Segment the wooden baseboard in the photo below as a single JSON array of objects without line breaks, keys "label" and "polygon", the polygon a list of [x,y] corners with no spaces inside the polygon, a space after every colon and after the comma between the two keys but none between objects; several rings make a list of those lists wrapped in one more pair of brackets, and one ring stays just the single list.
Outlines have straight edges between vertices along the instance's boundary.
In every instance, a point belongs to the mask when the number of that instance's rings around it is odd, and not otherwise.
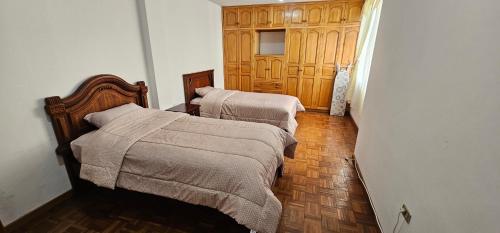
[{"label": "wooden baseboard", "polygon": [[359,129],[351,114],[349,113],[351,112],[346,112],[346,118],[347,116],[349,120],[354,127],[355,131],[356,131],[356,135],[358,133]]},{"label": "wooden baseboard", "polygon": [[310,112],[325,113],[329,113],[329,110],[312,109],[306,108],[306,112]]},{"label": "wooden baseboard", "polygon": [[45,214],[51,209],[55,206],[71,198],[73,194],[74,193],[70,190],[53,199],[47,203],[43,205],[28,213],[22,217],[7,225],[3,231],[0,228],[0,233],[6,232],[12,232],[20,227],[33,220]]}]

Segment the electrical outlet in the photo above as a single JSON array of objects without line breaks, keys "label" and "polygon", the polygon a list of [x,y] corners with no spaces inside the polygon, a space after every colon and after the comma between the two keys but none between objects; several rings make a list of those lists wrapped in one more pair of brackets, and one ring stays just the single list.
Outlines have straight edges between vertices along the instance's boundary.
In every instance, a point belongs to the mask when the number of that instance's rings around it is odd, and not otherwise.
[{"label": "electrical outlet", "polygon": [[402,209],[402,215],[404,218],[407,224],[409,224],[411,220],[411,216],[412,217],[410,213],[408,208],[407,208],[405,204],[403,204]]}]

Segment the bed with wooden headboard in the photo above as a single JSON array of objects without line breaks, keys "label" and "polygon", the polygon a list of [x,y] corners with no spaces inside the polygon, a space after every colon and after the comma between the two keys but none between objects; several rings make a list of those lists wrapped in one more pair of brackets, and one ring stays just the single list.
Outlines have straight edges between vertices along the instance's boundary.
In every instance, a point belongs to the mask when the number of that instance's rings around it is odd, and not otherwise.
[{"label": "bed with wooden headboard", "polygon": [[206,70],[208,71],[195,72],[197,73],[184,74],[183,77],[184,88],[185,102],[187,104],[189,104],[191,100],[195,98],[200,96],[196,94],[195,89],[207,86],[214,86],[214,80],[213,73],[214,75],[214,70]]},{"label": "bed with wooden headboard", "polygon": [[[56,96],[46,98],[46,111],[51,119],[58,144],[56,153],[63,156],[73,188],[77,190],[89,184],[85,179],[102,187],[120,188],[167,197],[193,204],[216,208],[251,229],[256,229],[260,232],[275,232],[281,212],[280,203],[270,190],[273,182],[282,170],[283,154],[292,156],[297,142],[277,128],[262,124],[236,122],[217,119],[208,119],[167,111],[138,109],[116,118],[99,130],[85,121],[84,117],[90,113],[98,112],[131,103],[147,108],[147,88],[144,82],[138,82],[133,85],[114,75],[98,75],[88,79],[72,94],[64,98]],[[190,93],[194,93],[195,86],[213,85],[213,70],[189,75],[185,82],[192,85]],[[144,137],[153,137],[155,141],[154,146],[143,146],[137,139],[130,147],[124,146],[131,139],[127,136],[138,132]],[[117,167],[119,177],[109,183],[97,181],[111,177],[109,167]],[[127,152],[138,150],[133,159],[127,159]],[[71,144],[82,145],[81,150],[72,151]],[[234,137],[234,132],[242,133],[243,137]],[[122,159],[119,165],[115,159],[118,155]],[[168,178],[163,177],[162,172],[168,172]],[[220,185],[221,179],[228,184],[224,186]],[[138,130],[138,123],[146,125]],[[125,130],[127,135],[116,133]],[[93,168],[103,168],[99,172]],[[275,153],[283,149],[284,153]],[[120,150],[122,154],[113,154]],[[264,141],[266,146],[259,146]],[[254,205],[262,201],[262,205]],[[156,153],[160,156],[150,156]],[[133,168],[133,173],[127,170]],[[227,176],[232,179],[223,179]]]},{"label": "bed with wooden headboard", "polygon": [[102,111],[128,103],[134,103],[147,109],[148,105],[147,95],[148,89],[143,81],[138,82],[134,85],[116,76],[108,74],[104,74],[91,77],[81,84],[79,88],[72,94],[67,97],[63,98],[56,96],[45,98],[45,109],[50,117],[57,140],[58,144],[56,153],[62,156],[65,162],[67,171],[73,188],[77,189],[81,185],[79,177],[80,164],[74,157],[70,147],[70,142],[84,134],[96,129],[95,127],[88,123],[83,119],[88,113]]},{"label": "bed with wooden headboard", "polygon": [[213,87],[214,83],[213,70],[206,71],[192,73],[183,75],[185,102],[187,106],[194,106],[191,101],[196,98],[200,100],[195,104],[200,106],[200,116],[221,119],[267,123],[281,128],[294,135],[296,129],[298,125],[295,119],[296,111],[306,111],[297,97],[278,94],[259,93],[228,90],[224,90],[216,88],[209,91],[210,93],[203,97],[197,94],[195,89],[209,86]]}]

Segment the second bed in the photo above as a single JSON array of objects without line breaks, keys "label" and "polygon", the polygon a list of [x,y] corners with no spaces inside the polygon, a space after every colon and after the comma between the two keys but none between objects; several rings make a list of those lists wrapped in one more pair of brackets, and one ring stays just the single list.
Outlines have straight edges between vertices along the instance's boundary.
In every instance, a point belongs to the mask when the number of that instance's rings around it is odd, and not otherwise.
[{"label": "second bed", "polygon": [[298,124],[295,119],[297,111],[305,111],[305,109],[297,97],[277,94],[259,93],[247,92],[214,88],[213,74],[213,70],[183,75],[184,85],[185,100],[187,104],[200,105],[200,116],[219,119],[224,119],[264,123],[274,125],[283,129],[294,136]]}]

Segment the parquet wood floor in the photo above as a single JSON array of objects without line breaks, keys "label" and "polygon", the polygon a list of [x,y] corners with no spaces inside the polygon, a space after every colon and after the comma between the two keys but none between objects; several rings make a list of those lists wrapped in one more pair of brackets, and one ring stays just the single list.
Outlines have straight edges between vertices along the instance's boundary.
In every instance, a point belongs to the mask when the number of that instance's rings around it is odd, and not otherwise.
[{"label": "parquet wood floor", "polygon": [[[356,135],[352,122],[346,118],[334,117],[319,113],[300,113],[297,117],[300,125],[296,134],[299,143],[295,159],[286,159],[284,174],[272,189],[284,206],[278,233],[296,233],[300,232],[315,233],[338,233],[343,232],[376,233],[380,232],[366,194],[353,168],[343,159],[353,154]],[[70,233],[119,232],[168,233],[211,232],[215,233],[250,232],[245,227],[238,225],[235,221],[213,209],[191,205],[168,199],[144,194],[121,191],[112,191],[96,188],[89,193],[75,197],[55,207],[44,217],[37,219],[18,229],[14,232],[66,232]]]}]

